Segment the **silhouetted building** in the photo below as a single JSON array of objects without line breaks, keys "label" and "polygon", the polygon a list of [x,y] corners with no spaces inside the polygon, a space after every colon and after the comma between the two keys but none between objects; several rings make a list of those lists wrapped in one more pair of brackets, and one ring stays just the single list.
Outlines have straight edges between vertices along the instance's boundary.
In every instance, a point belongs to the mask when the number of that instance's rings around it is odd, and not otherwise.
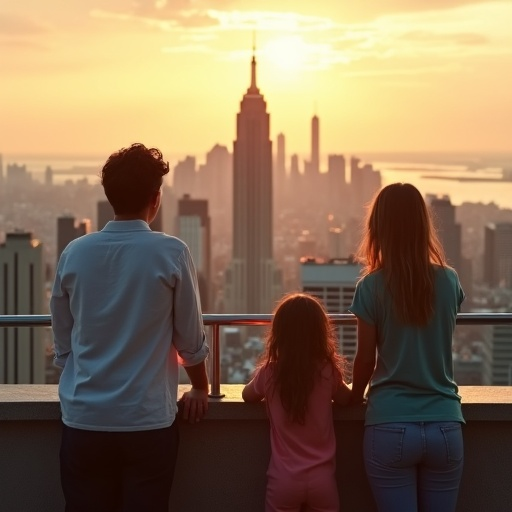
[{"label": "silhouetted building", "polygon": [[343,155],[332,154],[328,156],[328,166],[326,178],[327,182],[326,189],[326,197],[330,209],[335,215],[337,220],[344,218],[350,213],[350,207],[348,203],[348,193],[346,177],[346,163]]},{"label": "silhouetted building", "polygon": [[71,241],[90,232],[91,230],[90,219],[84,219],[78,223],[74,217],[66,214],[66,216],[58,217],[57,222],[57,262],[65,248]]},{"label": "silhouetted building", "polygon": [[6,187],[11,191],[16,191],[24,188],[28,186],[32,183],[32,177],[31,173],[26,170],[26,165],[19,165],[15,163],[13,164],[8,164],[6,170],[6,174],[5,183]]},{"label": "silhouetted building", "polygon": [[429,204],[433,217],[434,222],[439,238],[444,250],[447,261],[458,273],[461,273],[461,225],[455,222],[455,207],[448,196],[436,197],[438,196],[427,195],[427,204]]},{"label": "silhouetted building", "polygon": [[280,132],[277,136],[277,146],[274,173],[274,196],[275,204],[278,204],[284,200],[288,189],[286,185],[287,180],[286,169],[285,135]]},{"label": "silhouetted building", "polygon": [[351,178],[352,213],[357,217],[362,216],[368,203],[372,200],[374,196],[381,188],[382,184],[380,171],[374,170],[372,164],[366,164],[360,167],[360,159],[352,157],[350,162]]},{"label": "silhouetted building", "polygon": [[186,156],[184,160],[179,161],[174,168],[173,173],[172,185],[173,191],[176,197],[181,197],[185,194],[195,195],[196,191],[196,159],[192,156]]},{"label": "silhouetted building", "polygon": [[101,231],[103,228],[109,221],[114,219],[115,214],[112,206],[108,200],[101,200],[97,202],[97,230]]},{"label": "silhouetted building", "polygon": [[[21,231],[6,234],[5,244],[0,245],[0,314],[7,315],[37,315],[47,313],[43,310],[44,298],[44,256],[42,243],[33,238],[31,233]],[[4,327],[0,339],[0,383],[7,384],[45,384],[45,357],[44,332],[41,327],[23,327]]]},{"label": "silhouetted building", "polygon": [[316,177],[320,172],[320,149],[319,126],[319,120],[318,116],[314,115],[311,121],[311,151],[310,160],[306,168],[307,170],[305,173],[306,176],[312,175]]},{"label": "silhouetted building", "polygon": [[[231,226],[232,196],[232,156],[227,147],[222,145],[216,144],[206,155],[206,160],[205,164],[201,165],[197,173],[194,190],[185,191],[181,194],[186,193],[192,196],[207,198],[210,212],[215,214],[215,216],[221,215],[224,223],[228,218]],[[182,189],[184,185],[177,187]]]},{"label": "silhouetted building", "polygon": [[484,279],[487,285],[494,288],[499,287],[512,288],[512,223],[490,223],[485,226],[484,247]]},{"label": "silhouetted building", "polygon": [[187,244],[190,250],[198,276],[202,308],[205,312],[209,310],[211,301],[211,243],[210,218],[208,212],[208,201],[200,199],[191,199],[189,195],[185,195],[178,201],[177,236]]},{"label": "silhouetted building", "polygon": [[272,144],[269,137],[270,117],[266,110],[266,103],[256,84],[256,61],[253,54],[251,66],[251,84],[242,100],[240,111],[237,115],[237,138],[234,142],[233,163],[233,258],[230,266],[226,271],[225,293],[226,305],[230,313],[270,313],[281,292],[281,277],[275,266],[273,258],[272,157]]},{"label": "silhouetted building", "polygon": [[45,170],[45,177],[44,182],[46,186],[52,186],[53,184],[53,171],[51,167],[52,166],[47,166]]}]

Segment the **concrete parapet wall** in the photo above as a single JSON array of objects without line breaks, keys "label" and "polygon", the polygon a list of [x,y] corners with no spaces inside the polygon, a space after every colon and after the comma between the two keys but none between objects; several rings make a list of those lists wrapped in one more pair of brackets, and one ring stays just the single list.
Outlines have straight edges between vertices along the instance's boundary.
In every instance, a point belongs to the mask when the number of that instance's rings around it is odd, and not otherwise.
[{"label": "concrete parapet wall", "polygon": [[[208,418],[197,424],[181,423],[181,445],[171,499],[173,512],[263,512],[265,473],[269,455],[269,428],[264,404],[246,404],[241,401],[241,385],[222,386],[226,398],[211,400]],[[0,511],[5,512],[59,512],[64,510],[64,503],[60,488],[58,456],[61,426],[57,387],[52,385],[0,385]],[[512,471],[512,387],[462,387],[463,410],[467,423],[464,428],[465,450],[465,466],[457,512],[507,512],[512,510],[512,487],[509,482]],[[334,406],[337,452],[338,483],[343,512],[375,512],[375,507],[363,469],[362,448],[364,406],[341,408]]]}]

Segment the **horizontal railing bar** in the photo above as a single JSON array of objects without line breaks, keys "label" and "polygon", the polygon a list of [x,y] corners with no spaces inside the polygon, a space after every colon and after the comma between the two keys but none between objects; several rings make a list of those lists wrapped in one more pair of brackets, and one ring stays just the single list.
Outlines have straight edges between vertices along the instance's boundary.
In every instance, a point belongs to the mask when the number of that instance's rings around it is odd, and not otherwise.
[{"label": "horizontal railing bar", "polygon": [[[241,325],[248,326],[267,325],[271,322],[273,315],[269,314],[203,314],[203,321],[205,325],[239,326]],[[506,324],[512,323],[512,312],[510,313],[458,313],[456,321],[458,325],[483,325]],[[0,315],[0,327],[43,326],[51,326],[51,315]],[[356,324],[356,319],[353,314],[329,314],[329,316],[335,324]]]},{"label": "horizontal railing bar", "polygon": [[[220,349],[219,326],[260,326],[269,325],[272,320],[273,314],[203,314],[204,325],[212,327],[211,354],[212,363],[210,389],[210,398],[221,398],[225,395],[220,391]],[[458,325],[479,325],[512,324],[512,313],[459,313],[456,320]],[[51,315],[0,315],[0,328],[17,327],[51,326]],[[352,314],[328,314],[332,321],[337,325],[346,324],[356,325],[356,317]]]}]

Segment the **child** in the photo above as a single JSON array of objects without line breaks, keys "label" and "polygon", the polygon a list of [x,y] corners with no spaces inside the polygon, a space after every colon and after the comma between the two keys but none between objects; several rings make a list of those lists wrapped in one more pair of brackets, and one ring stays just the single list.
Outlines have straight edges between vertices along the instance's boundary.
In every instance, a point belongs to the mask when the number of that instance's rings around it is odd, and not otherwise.
[{"label": "child", "polygon": [[406,183],[395,183],[382,189],[371,206],[359,254],[365,265],[362,279],[358,283],[350,311],[356,315],[358,323],[358,346],[353,369],[352,402],[361,402],[368,382],[369,387],[364,439],[364,456],[366,470],[379,512],[416,511],[455,512],[463,464],[462,415],[459,395],[453,378],[452,355],[452,338],[458,312],[464,297],[456,272],[447,265],[422,196],[414,186]]},{"label": "child", "polygon": [[255,402],[265,399],[271,427],[271,456],[267,473],[266,512],[313,510],[320,512],[336,512],[340,509],[335,472],[335,460],[336,444],[332,414],[332,401],[342,405],[347,404],[350,398],[350,390],[343,380],[342,359],[337,352],[337,343],[333,327],[321,303],[312,296],[300,293],[286,295],[276,309],[261,364],[252,380],[245,387],[242,394],[244,401]]}]

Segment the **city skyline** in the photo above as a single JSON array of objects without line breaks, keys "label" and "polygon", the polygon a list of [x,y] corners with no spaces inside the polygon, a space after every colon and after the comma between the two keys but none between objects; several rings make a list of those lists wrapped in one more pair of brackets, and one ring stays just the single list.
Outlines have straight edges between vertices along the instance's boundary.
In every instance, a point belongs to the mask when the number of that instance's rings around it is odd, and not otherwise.
[{"label": "city skyline", "polygon": [[512,75],[502,72],[512,64],[512,36],[508,28],[512,19],[512,3],[445,0],[429,2],[389,0],[370,5],[341,5],[333,0],[295,3],[285,0],[277,7],[270,1],[231,1],[133,2],[96,0],[86,3],[72,1],[61,4],[24,0],[14,3],[0,0],[0,35],[2,79],[1,109],[4,114],[0,140],[2,154],[39,153],[93,153],[102,155],[137,139],[171,153],[200,154],[217,143],[232,146],[236,128],[232,118],[224,113],[236,111],[239,93],[247,82],[244,65],[252,52],[252,36],[256,34],[256,55],[259,65],[259,80],[272,107],[271,140],[281,133],[287,135],[287,154],[300,153],[309,146],[309,121],[316,114],[322,119],[322,153],[377,151],[511,151],[508,135],[512,130],[512,106],[508,92],[512,87]]}]

